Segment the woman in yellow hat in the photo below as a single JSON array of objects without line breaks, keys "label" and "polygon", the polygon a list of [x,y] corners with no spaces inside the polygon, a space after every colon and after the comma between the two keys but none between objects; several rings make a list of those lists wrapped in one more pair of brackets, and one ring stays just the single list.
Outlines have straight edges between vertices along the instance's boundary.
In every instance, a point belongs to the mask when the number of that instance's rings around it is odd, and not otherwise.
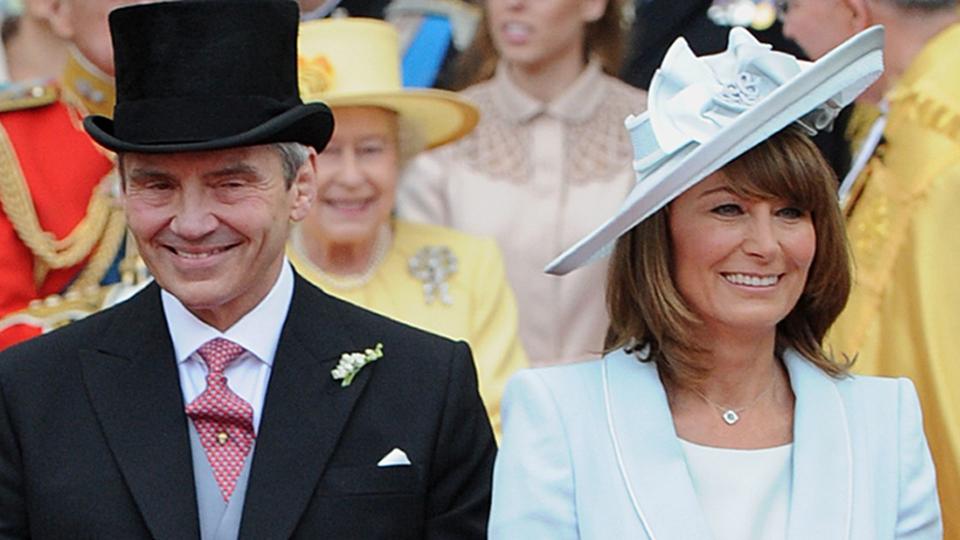
[{"label": "woman in yellow hat", "polygon": [[528,364],[519,340],[515,298],[506,280],[503,262],[496,242],[436,226],[412,223],[392,217],[400,165],[417,150],[443,145],[468,133],[477,124],[477,109],[456,94],[438,90],[406,90],[401,88],[397,34],[389,24],[373,19],[343,18],[312,21],[301,24],[299,51],[301,97],[306,101],[323,101],[333,109],[336,127],[329,145],[317,158],[319,190],[309,217],[293,232],[288,255],[299,272],[329,293],[407,323],[455,339],[468,340],[474,352],[482,394],[495,432],[499,434],[499,402],[505,382],[514,371]]},{"label": "woman in yellow hat", "polygon": [[477,83],[462,92],[477,104],[482,114],[478,128],[456,144],[418,156],[405,171],[397,207],[400,216],[496,238],[504,254],[508,277],[518,299],[521,338],[533,366],[584,360],[601,350],[608,321],[603,301],[604,265],[594,265],[566,281],[543,275],[542,270],[557,250],[589,232],[616,209],[633,184],[629,140],[620,126],[625,116],[645,110],[646,93],[616,80],[622,46],[619,0],[487,0],[483,2],[485,19],[465,57],[465,70]]}]

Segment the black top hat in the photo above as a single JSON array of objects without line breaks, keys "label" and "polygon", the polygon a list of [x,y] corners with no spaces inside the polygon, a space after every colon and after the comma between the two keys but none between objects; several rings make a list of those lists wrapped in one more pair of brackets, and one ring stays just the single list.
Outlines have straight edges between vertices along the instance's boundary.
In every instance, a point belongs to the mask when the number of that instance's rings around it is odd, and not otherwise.
[{"label": "black top hat", "polygon": [[115,57],[117,97],[113,120],[102,116],[88,116],[84,121],[85,130],[100,144],[117,152],[167,153],[218,149],[281,142],[300,142],[322,150],[330,138],[334,123],[330,110],[322,103],[303,104],[298,92],[297,57],[298,8],[296,2],[285,0],[183,0],[125,7],[112,11],[109,18]]}]

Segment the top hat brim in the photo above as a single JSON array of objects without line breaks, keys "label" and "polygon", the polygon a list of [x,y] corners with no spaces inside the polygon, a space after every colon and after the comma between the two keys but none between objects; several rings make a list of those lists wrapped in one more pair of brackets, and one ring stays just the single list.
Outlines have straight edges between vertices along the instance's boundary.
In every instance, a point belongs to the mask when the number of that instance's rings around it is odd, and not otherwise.
[{"label": "top hat brim", "polygon": [[882,27],[872,27],[849,39],[780,87],[702,144],[690,144],[678,151],[660,166],[638,181],[615,215],[547,265],[545,272],[557,275],[566,274],[609,253],[614,241],[697,183],[830,99],[844,106],[877,79],[883,70],[882,54],[884,33]]},{"label": "top hat brim", "polygon": [[125,140],[115,135],[113,119],[95,115],[84,118],[83,126],[92,138],[103,147],[115,152],[151,153],[156,154],[215,150],[239,147],[288,142],[298,142],[315,148],[317,152],[322,151],[330,140],[334,126],[333,115],[324,103],[315,102],[296,106],[256,126],[241,132],[220,137],[201,140],[163,141],[146,143]]}]

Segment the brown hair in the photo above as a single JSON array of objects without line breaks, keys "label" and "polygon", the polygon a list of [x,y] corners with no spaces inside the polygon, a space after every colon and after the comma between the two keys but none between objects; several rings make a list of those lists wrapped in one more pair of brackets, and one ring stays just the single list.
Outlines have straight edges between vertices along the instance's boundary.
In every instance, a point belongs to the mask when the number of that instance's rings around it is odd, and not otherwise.
[{"label": "brown hair", "polygon": [[[624,28],[621,14],[622,10],[622,0],[607,0],[607,4],[601,17],[595,21],[588,23],[585,28],[584,57],[596,56],[607,74],[617,77],[623,60],[624,50]],[[471,44],[456,61],[450,86],[452,90],[460,90],[491,78],[494,74],[499,57],[491,36],[485,6],[482,16]]]},{"label": "brown hair", "polygon": [[[816,251],[803,292],[794,308],[777,326],[776,352],[779,356],[787,347],[793,348],[825,372],[835,377],[844,376],[852,362],[836,360],[822,349],[821,342],[827,330],[845,306],[851,287],[851,273],[843,219],[834,191],[835,177],[820,152],[804,134],[794,128],[788,128],[764,141],[722,169],[732,181],[728,187],[737,196],[755,199],[781,198],[811,212],[816,238]],[[696,386],[708,373],[710,368],[695,360],[694,354],[709,351],[695,341],[695,330],[701,322],[679,292],[673,277],[673,250],[669,227],[669,210],[667,206],[618,239],[610,264],[607,287],[607,304],[611,319],[605,342],[605,350],[650,344],[650,360],[657,361],[668,378],[682,386]]]}]

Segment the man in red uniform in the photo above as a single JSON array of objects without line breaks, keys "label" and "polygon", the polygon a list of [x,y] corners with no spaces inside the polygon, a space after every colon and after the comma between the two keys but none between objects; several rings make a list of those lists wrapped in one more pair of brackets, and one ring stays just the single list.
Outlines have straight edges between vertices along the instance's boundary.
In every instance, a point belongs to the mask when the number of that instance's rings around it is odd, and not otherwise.
[{"label": "man in red uniform", "polygon": [[61,324],[69,308],[84,307],[88,312],[103,301],[101,284],[120,250],[124,235],[123,219],[113,200],[113,156],[95,144],[82,129],[81,119],[88,114],[110,114],[113,106],[113,61],[107,18],[109,10],[134,0],[61,0],[50,19],[55,32],[72,43],[70,58],[60,79],[53,85],[28,87],[0,102],[0,230],[0,349],[40,333],[45,328]]}]

